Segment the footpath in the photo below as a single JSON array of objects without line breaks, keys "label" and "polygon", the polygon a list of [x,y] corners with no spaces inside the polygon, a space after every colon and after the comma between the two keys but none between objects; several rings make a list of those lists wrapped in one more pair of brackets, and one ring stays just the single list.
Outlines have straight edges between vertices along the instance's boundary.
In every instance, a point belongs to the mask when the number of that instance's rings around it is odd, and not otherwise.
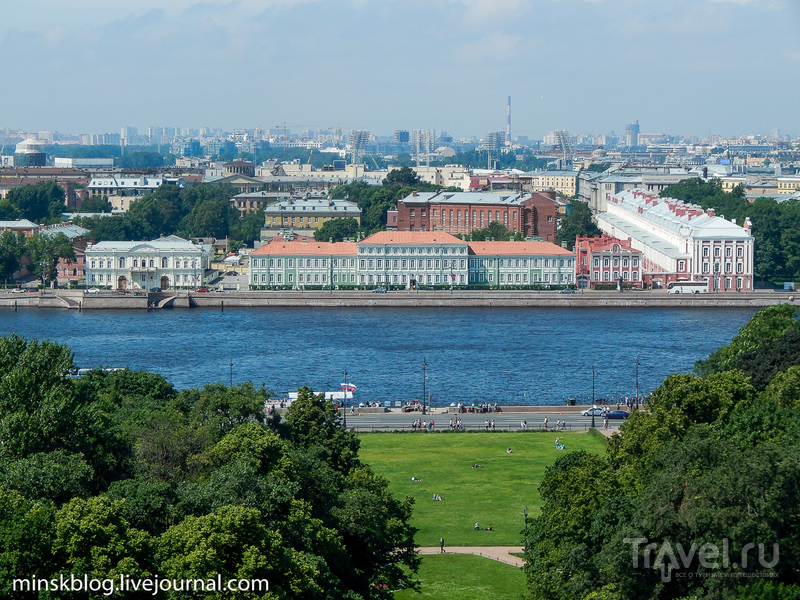
[{"label": "footpath", "polygon": [[[445,553],[450,554],[471,554],[484,557],[521,568],[525,565],[522,558],[513,555],[510,553],[523,553],[523,547],[519,546],[498,546],[492,547],[488,546],[474,547],[458,546],[448,547],[445,543]],[[420,555],[433,555],[441,553],[441,549],[438,546],[434,547],[422,547],[418,548]]]}]

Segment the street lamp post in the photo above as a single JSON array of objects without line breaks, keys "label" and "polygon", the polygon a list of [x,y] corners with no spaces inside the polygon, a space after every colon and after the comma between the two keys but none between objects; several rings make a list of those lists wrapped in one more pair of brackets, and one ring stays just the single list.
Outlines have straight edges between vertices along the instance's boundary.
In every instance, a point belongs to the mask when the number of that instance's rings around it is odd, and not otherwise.
[{"label": "street lamp post", "polygon": [[591,419],[591,427],[595,429],[595,414],[594,410],[595,404],[595,373],[593,365],[592,367],[591,373],[592,377],[592,396]]},{"label": "street lamp post", "polygon": [[347,371],[345,367],[344,374],[344,384],[343,389],[344,395],[343,416],[344,414],[343,421],[344,428],[346,431],[347,427],[346,417],[347,415],[347,385],[348,381],[347,376]]},{"label": "street lamp post", "polygon": [[425,415],[426,413],[426,369],[427,365],[423,356],[423,391],[422,395],[423,399],[423,403],[422,414]]},{"label": "street lamp post", "polygon": [[636,387],[635,391],[636,395],[634,405],[636,410],[638,411],[639,403],[639,397],[638,374],[639,362],[639,358],[637,355],[635,366],[635,371]]}]

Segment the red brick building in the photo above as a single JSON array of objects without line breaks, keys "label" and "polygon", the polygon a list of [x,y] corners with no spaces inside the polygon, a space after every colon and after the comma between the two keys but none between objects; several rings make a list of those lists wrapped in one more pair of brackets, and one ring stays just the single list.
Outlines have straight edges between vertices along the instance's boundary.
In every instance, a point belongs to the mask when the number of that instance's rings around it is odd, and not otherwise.
[{"label": "red brick building", "polygon": [[442,231],[452,234],[468,234],[475,230],[486,228],[493,222],[498,222],[511,232],[519,232],[528,237],[540,237],[543,241],[556,242],[557,204],[554,192],[521,193],[517,192],[491,193],[441,191],[437,192],[415,192],[398,202],[397,211],[389,211],[387,218],[387,227],[399,231]]},{"label": "red brick building", "polygon": [[576,236],[575,254],[576,258],[576,281],[579,288],[595,288],[597,284],[622,284],[626,286],[642,287],[642,252],[632,248],[629,240],[625,241],[604,234],[598,237]]}]

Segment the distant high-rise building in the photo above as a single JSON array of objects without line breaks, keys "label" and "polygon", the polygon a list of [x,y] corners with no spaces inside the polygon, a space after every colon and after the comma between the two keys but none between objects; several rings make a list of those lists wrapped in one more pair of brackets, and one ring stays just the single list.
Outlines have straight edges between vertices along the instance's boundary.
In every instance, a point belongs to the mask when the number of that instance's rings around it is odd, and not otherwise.
[{"label": "distant high-rise building", "polygon": [[414,129],[411,133],[411,144],[415,153],[420,154],[427,154],[432,153],[435,147],[435,131],[431,129]]},{"label": "distant high-rise building", "polygon": [[407,144],[410,140],[410,136],[408,130],[396,130],[394,133],[394,144]]},{"label": "distant high-rise building", "polygon": [[498,154],[505,144],[506,138],[506,132],[502,131],[492,131],[484,133],[482,148],[496,156]]},{"label": "distant high-rise building", "polygon": [[639,145],[639,135],[640,129],[639,125],[638,120],[634,123],[626,125],[625,132],[626,130],[626,147],[635,147]]}]

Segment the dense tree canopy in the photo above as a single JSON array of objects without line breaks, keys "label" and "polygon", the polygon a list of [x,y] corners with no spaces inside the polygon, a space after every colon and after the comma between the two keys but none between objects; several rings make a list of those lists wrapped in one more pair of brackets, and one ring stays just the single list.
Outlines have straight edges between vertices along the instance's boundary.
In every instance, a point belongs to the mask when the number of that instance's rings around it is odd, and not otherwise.
[{"label": "dense tree canopy", "polygon": [[4,203],[0,205],[0,213],[4,214],[4,218],[10,218],[27,219],[35,223],[52,223],[61,221],[64,208],[65,191],[53,181],[47,181],[29,185],[25,185],[9,190]]},{"label": "dense tree canopy", "polygon": [[[771,598],[785,600],[800,598],[800,541],[797,536],[800,512],[794,493],[800,483],[800,412],[800,361],[795,308],[779,306],[762,310],[742,328],[731,344],[698,364],[699,375],[673,374],[648,398],[644,411],[634,412],[609,443],[605,457],[574,453],[561,456],[546,472],[540,490],[544,504],[542,512],[527,528],[526,570],[532,599],[710,599]],[[750,373],[758,375],[759,387],[751,385]]]},{"label": "dense tree canopy", "polygon": [[112,240],[145,240],[174,234],[184,238],[199,237],[229,238],[248,244],[259,238],[264,222],[263,210],[247,214],[241,213],[230,204],[230,199],[239,192],[229,185],[196,185],[180,189],[172,184],[164,184],[151,194],[146,195],[132,203],[128,211],[124,215],[109,217],[89,217],[82,220],[81,225],[91,230],[89,236],[99,241]]},{"label": "dense tree canopy", "polygon": [[574,250],[576,237],[577,235],[597,236],[601,235],[601,231],[593,221],[591,211],[587,203],[577,200],[573,200],[571,204],[570,211],[568,215],[560,221],[557,236],[557,242],[560,244],[565,244],[569,250]]},{"label": "dense tree canopy", "polygon": [[[268,579],[270,594],[249,592],[242,598],[309,599],[390,599],[394,590],[416,585],[411,578],[418,562],[413,543],[414,529],[408,525],[413,500],[392,498],[387,482],[358,460],[358,439],[341,425],[332,404],[304,387],[283,421],[277,414],[268,417],[264,410],[268,392],[247,382],[232,387],[216,384],[178,392],[161,377],[148,373],[96,370],[75,380],[69,376],[75,364],[67,347],[13,336],[0,340],[0,596],[11,597],[12,578],[34,575],[46,579],[68,572],[95,578],[157,576],[172,579]],[[181,593],[168,592],[158,598],[185,598]],[[227,598],[229,594],[213,592],[202,597]],[[13,597],[36,598],[36,593],[18,593]],[[104,598],[102,591],[88,597]]]}]

